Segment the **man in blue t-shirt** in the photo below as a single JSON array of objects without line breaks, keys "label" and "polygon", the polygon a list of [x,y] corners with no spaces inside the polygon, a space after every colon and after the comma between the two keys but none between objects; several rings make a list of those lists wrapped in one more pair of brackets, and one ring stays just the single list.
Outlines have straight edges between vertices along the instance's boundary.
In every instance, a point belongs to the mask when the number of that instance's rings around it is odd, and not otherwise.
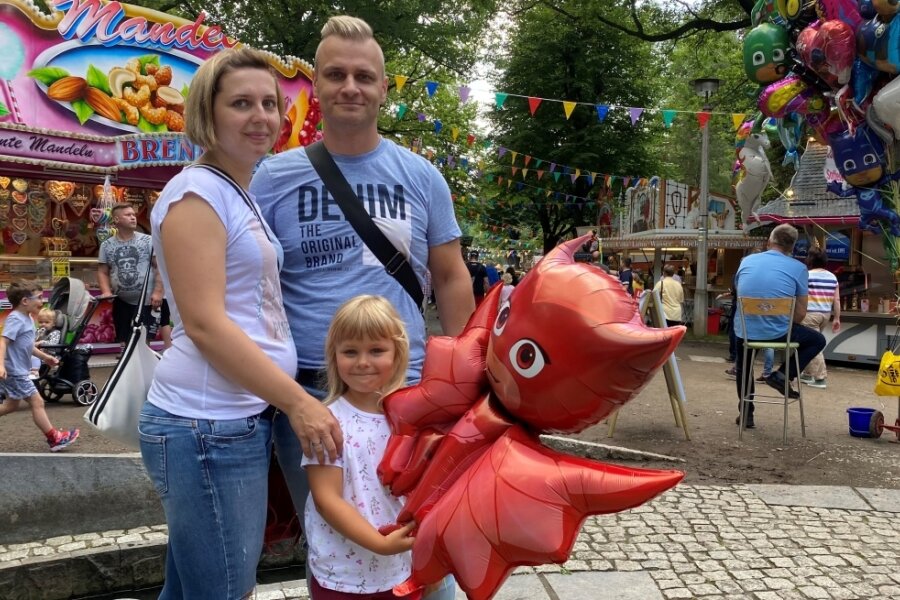
[{"label": "man in blue t-shirt", "polygon": [[[324,118],[323,142],[372,220],[411,265],[421,285],[426,281],[426,269],[430,269],[440,323],[445,335],[454,336],[460,334],[474,309],[471,279],[462,256],[459,229],[447,183],[435,167],[424,158],[381,137],[376,126],[381,105],[385,102],[388,84],[382,52],[368,23],[353,17],[342,16],[329,18],[317,50],[313,86]],[[385,296],[401,315],[407,327],[410,345],[408,383],[418,382],[424,358],[426,330],[419,306],[364,244],[312,166],[303,147],[269,157],[258,167],[250,186],[263,215],[284,248],[284,263],[281,273],[282,292],[298,355],[298,381],[311,393],[324,398],[324,340],[334,312],[345,301],[362,293]],[[308,491],[298,440],[284,415],[277,416],[274,426],[276,451],[301,519]]]},{"label": "man in blue t-shirt", "polygon": [[[801,325],[807,311],[808,295],[808,277],[805,265],[791,256],[798,236],[797,229],[787,223],[774,228],[768,238],[768,251],[744,257],[735,276],[738,306],[735,320],[736,350],[736,385],[740,411],[741,384],[745,378],[751,399],[754,392],[752,372],[752,365],[744,365],[744,341],[785,341],[789,325],[791,341],[799,344],[799,353],[800,372],[827,344],[822,334]],[[794,314],[789,323],[786,317],[748,315],[745,320],[748,332],[743,331],[740,315],[739,297],[785,298],[796,298]],[[790,382],[799,376],[792,361],[787,361],[765,379],[766,383],[783,394],[787,385],[791,397],[798,397],[798,393],[790,386]],[[755,427],[753,402],[748,402],[744,421],[747,428]],[[740,422],[740,414],[736,422]]]},{"label": "man in blue t-shirt", "polygon": [[627,257],[623,259],[623,269],[619,271],[618,276],[620,281],[629,295],[629,296],[633,296],[633,280],[634,278],[632,268],[631,269],[632,262],[631,258]]}]

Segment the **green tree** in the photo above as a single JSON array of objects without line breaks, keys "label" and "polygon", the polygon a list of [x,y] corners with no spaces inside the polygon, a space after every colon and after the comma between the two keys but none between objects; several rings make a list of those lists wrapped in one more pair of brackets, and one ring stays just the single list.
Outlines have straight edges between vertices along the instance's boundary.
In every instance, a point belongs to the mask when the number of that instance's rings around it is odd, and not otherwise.
[{"label": "green tree", "polygon": [[[659,164],[651,151],[664,130],[660,119],[646,114],[633,126],[628,107],[653,107],[662,93],[661,59],[649,44],[636,44],[627,34],[586,25],[594,14],[609,14],[611,7],[600,3],[584,4],[572,1],[570,9],[578,12],[579,20],[560,19],[557,11],[539,4],[520,14],[510,35],[509,52],[499,62],[497,89],[512,94],[502,109],[492,111],[490,117],[495,126],[494,137],[496,144],[541,160],[545,170],[553,163],[581,169],[582,174],[593,172],[634,176],[656,173]],[[485,207],[490,220],[522,220],[525,214],[541,235],[545,252],[562,236],[574,232],[574,227],[596,222],[596,198],[601,191],[599,183],[581,175],[573,183],[571,173],[547,175],[538,183],[531,174],[523,182],[520,172],[514,177],[509,154],[500,158],[492,173],[496,182],[500,177],[517,179],[514,184],[495,187],[494,198],[488,198]],[[563,99],[579,103],[568,120],[560,102],[543,102],[532,117],[524,98],[511,96]],[[597,103],[609,107],[608,115],[600,122],[596,108]],[[532,165],[530,173],[542,167]]]}]

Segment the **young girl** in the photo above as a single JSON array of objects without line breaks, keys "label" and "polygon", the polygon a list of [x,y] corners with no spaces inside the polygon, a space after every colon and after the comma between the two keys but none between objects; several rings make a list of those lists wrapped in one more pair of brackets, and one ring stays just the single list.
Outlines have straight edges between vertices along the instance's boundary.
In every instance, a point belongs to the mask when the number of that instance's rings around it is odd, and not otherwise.
[{"label": "young girl", "polygon": [[57,314],[56,310],[48,308],[42,308],[37,316],[37,322],[38,328],[35,345],[39,347],[45,345],[53,345],[61,343],[61,332],[60,328],[56,326]]},{"label": "young girl", "polygon": [[[309,549],[309,582],[312,600],[362,599],[393,599],[392,587],[406,580],[412,571],[409,552],[413,543],[413,522],[385,536],[378,532],[380,526],[394,523],[404,502],[390,494],[378,479],[376,471],[391,432],[382,410],[382,398],[404,384],[409,354],[409,345],[403,322],[391,304],[384,297],[364,295],[349,300],[337,310],[327,335],[325,352],[328,392],[326,402],[340,424],[344,437],[343,455],[334,463],[322,466],[316,458],[304,458],[302,463],[307,470],[313,502],[306,502],[305,527]],[[452,580],[446,581],[428,598],[433,599],[447,588],[453,598]]]}]

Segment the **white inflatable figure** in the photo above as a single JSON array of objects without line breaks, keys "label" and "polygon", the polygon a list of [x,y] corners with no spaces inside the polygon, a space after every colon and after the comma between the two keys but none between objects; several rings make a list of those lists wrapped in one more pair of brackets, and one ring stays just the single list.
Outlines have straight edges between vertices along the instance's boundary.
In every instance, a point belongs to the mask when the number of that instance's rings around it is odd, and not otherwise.
[{"label": "white inflatable figure", "polygon": [[766,186],[772,178],[771,167],[765,152],[770,145],[769,139],[765,133],[751,133],[737,156],[744,174],[734,189],[741,210],[743,223],[745,231],[752,215],[756,218],[755,209]]},{"label": "white inflatable figure", "polygon": [[[900,77],[896,77],[886,85],[873,97],[872,106],[876,114],[883,123],[889,126],[893,133],[894,138],[900,140]],[[890,143],[891,139],[886,142]]]}]

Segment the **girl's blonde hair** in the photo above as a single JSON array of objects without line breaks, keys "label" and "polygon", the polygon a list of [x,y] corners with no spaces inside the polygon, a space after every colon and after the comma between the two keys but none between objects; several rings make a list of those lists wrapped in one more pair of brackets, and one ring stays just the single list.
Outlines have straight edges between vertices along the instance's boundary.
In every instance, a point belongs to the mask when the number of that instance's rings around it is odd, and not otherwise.
[{"label": "girl's blonde hair", "polygon": [[48,319],[52,322],[52,327],[56,328],[56,321],[58,312],[56,310],[49,308],[42,308],[38,313],[37,320]]},{"label": "girl's blonde hair", "polygon": [[385,297],[370,295],[360,295],[349,300],[339,307],[333,318],[326,338],[325,349],[325,357],[328,393],[325,402],[330,403],[345,393],[349,387],[341,380],[338,372],[336,355],[338,344],[348,340],[375,340],[388,338],[394,342],[394,371],[382,390],[382,397],[404,385],[409,358],[409,342],[404,323],[395,309]]}]

